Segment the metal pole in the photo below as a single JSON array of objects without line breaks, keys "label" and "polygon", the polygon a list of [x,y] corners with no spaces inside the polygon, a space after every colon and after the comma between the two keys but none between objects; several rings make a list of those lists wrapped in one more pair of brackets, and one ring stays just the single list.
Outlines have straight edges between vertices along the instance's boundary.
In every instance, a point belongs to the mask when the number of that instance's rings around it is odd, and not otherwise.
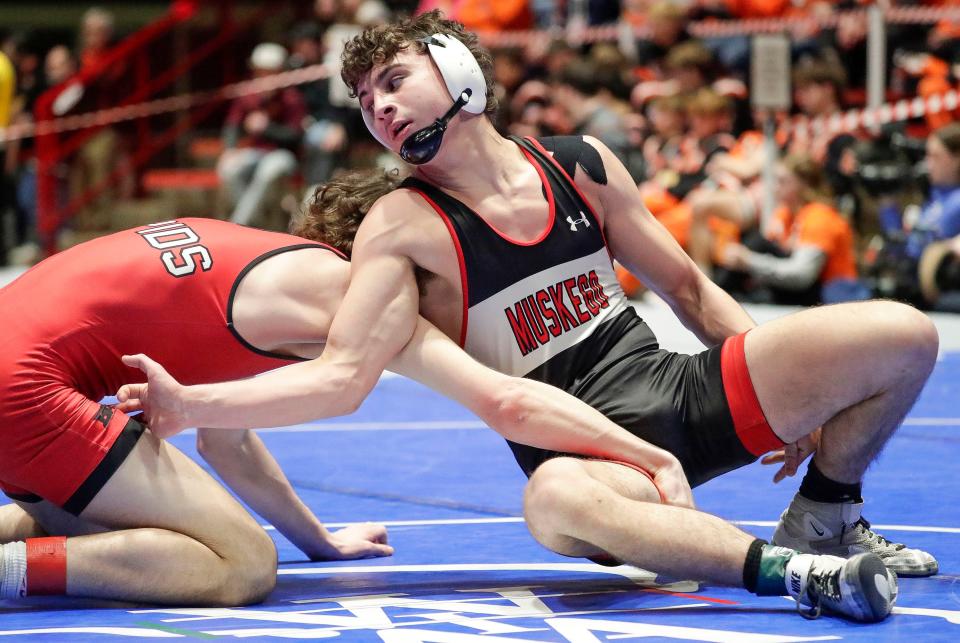
[{"label": "metal pole", "polygon": [[867,107],[873,109],[879,108],[885,101],[886,87],[886,25],[884,19],[884,9],[880,3],[869,7],[867,15],[868,23],[867,46]]}]

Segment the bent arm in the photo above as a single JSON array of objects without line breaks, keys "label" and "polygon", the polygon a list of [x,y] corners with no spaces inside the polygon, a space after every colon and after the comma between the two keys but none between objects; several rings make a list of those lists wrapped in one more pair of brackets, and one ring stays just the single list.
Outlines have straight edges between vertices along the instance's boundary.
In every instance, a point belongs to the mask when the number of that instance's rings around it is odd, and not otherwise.
[{"label": "bent arm", "polygon": [[312,560],[331,559],[335,550],[330,538],[331,534],[298,496],[281,469],[260,438],[252,431],[237,431],[201,428],[197,433],[197,447],[200,454],[231,489],[258,514],[271,524]]}]

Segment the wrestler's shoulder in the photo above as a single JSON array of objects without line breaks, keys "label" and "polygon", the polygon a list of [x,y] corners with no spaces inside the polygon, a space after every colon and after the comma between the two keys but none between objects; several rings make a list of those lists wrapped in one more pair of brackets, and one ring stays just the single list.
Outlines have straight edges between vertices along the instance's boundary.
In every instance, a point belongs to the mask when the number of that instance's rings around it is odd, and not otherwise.
[{"label": "wrestler's shoulder", "polygon": [[431,222],[434,217],[432,208],[423,198],[413,191],[401,188],[392,191],[382,196],[373,204],[364,220],[364,224],[373,223],[380,225],[394,225],[398,223],[409,224]]}]

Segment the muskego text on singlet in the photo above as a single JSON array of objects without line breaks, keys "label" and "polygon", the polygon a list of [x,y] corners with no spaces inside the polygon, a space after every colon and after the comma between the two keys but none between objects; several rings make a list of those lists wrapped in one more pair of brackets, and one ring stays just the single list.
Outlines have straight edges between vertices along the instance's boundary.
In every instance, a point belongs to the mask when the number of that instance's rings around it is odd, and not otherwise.
[{"label": "muskego text on singlet", "polygon": [[589,321],[599,315],[601,310],[609,307],[609,300],[595,271],[586,272],[557,282],[526,296],[504,309],[505,322],[509,324],[521,354],[525,356],[555,338]]}]

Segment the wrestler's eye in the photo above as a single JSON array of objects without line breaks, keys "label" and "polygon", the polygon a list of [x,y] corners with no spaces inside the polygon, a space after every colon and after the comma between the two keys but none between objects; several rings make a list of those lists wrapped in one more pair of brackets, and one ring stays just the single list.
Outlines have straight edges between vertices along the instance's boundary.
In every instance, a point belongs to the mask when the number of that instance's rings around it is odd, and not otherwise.
[{"label": "wrestler's eye", "polygon": [[388,80],[387,86],[390,91],[396,91],[400,85],[404,77],[400,74],[393,76]]}]

